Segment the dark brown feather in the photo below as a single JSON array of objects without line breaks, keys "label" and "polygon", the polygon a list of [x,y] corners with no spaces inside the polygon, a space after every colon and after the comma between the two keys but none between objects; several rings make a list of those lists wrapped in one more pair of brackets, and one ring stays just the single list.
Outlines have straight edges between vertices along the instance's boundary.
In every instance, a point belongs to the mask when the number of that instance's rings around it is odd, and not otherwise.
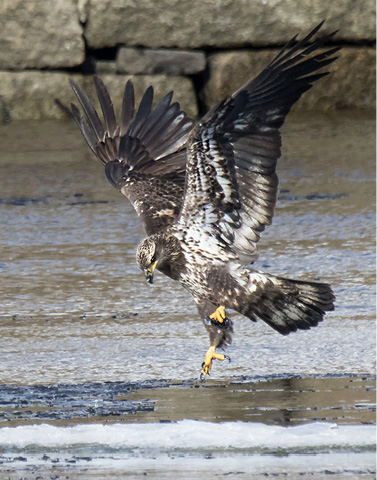
[{"label": "dark brown feather", "polygon": [[148,234],[152,234],[169,225],[177,218],[183,200],[186,162],[185,145],[189,133],[194,123],[180,108],[178,103],[171,104],[172,92],[168,93],[160,102],[156,108],[152,111],[153,97],[153,88],[149,87],[145,92],[135,116],[134,93],[132,82],[128,81],[125,88],[120,125],[118,127],[110,95],[100,78],[95,77],[94,82],[104,119],[104,127],[88,95],[74,82],[70,82],[84,113],[83,118],[78,108],[72,104],[73,115],[85,139],[96,156],[105,166],[106,175],[109,181],[131,201],[143,221]]}]

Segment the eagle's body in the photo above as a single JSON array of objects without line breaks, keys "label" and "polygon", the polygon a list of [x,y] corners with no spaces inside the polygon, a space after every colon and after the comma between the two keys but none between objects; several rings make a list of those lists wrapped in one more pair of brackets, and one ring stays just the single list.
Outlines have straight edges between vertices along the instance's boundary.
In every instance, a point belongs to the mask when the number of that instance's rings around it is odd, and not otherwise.
[{"label": "eagle's body", "polygon": [[293,38],[259,76],[222,101],[197,123],[187,117],[176,102],[172,104],[170,92],[152,112],[153,89],[147,89],[134,119],[134,96],[132,84],[128,82],[125,90],[121,123],[117,125],[110,98],[102,82],[96,78],[95,83],[105,122],[105,129],[87,95],[75,84],[71,83],[87,118],[83,118],[73,104],[73,113],[88,144],[105,166],[107,177],[114,186],[129,198],[145,225],[148,236],[138,247],[137,262],[151,284],[155,268],[177,281],[192,294],[210,338],[211,346],[204,361],[203,376],[208,373],[213,358],[224,359],[224,355],[215,354],[215,349],[230,344],[233,327],[225,312],[232,309],[253,320],[261,319],[282,334],[315,326],[322,320],[325,312],[334,308],[332,290],[327,284],[286,279],[254,270],[250,266],[258,258],[257,245],[260,234],[271,222],[276,201],[278,180],[275,172],[281,144],[279,129],[291,107],[312,84],[327,73],[312,73],[334,61],[335,48],[318,53],[317,49],[332,35],[309,44],[309,40],[319,29],[321,24],[297,45]]}]

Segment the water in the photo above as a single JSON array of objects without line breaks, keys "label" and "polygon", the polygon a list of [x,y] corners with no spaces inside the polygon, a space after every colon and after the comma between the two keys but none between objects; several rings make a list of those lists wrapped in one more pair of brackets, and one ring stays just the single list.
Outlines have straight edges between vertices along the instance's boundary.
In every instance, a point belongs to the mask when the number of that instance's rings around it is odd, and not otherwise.
[{"label": "water", "polygon": [[108,478],[109,473],[115,478],[199,478],[216,474],[228,478],[302,477],[319,478],[331,473],[334,478],[375,478],[374,442],[375,402],[375,248],[374,117],[346,111],[342,114],[290,116],[283,135],[283,157],[279,163],[280,195],[273,224],[263,233],[257,268],[280,275],[326,281],[334,286],[338,306],[317,329],[283,337],[262,324],[235,316],[234,343],[227,349],[233,363],[215,363],[211,378],[204,385],[197,381],[208,341],[192,300],[177,284],[157,273],[153,287],[147,284],[135,263],[135,249],[144,233],[130,204],[108,184],[101,165],[96,163],[73,124],[53,122],[16,123],[0,128],[1,147],[0,208],[0,299],[0,478]]}]

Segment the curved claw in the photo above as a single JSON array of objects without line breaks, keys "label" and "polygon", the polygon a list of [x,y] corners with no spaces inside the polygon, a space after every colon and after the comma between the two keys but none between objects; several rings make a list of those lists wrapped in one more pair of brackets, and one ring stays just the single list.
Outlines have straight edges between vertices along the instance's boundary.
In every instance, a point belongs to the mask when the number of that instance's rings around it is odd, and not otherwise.
[{"label": "curved claw", "polygon": [[204,381],[206,376],[211,374],[209,373],[212,363],[212,357],[210,358],[208,358],[208,351],[206,357],[205,361],[202,362],[202,371],[200,375],[200,380],[203,381]]},{"label": "curved claw", "polygon": [[224,355],[224,359],[227,359],[229,364],[231,363],[231,359],[228,355]]}]

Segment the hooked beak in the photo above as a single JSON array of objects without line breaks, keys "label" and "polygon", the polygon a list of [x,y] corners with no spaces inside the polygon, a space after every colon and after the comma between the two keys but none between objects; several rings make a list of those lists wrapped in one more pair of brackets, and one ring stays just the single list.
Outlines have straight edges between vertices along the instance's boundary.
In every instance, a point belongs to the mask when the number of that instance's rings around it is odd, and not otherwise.
[{"label": "hooked beak", "polygon": [[154,263],[150,265],[147,269],[144,270],[145,273],[145,277],[148,283],[153,284],[153,274],[158,262],[156,260]]}]

